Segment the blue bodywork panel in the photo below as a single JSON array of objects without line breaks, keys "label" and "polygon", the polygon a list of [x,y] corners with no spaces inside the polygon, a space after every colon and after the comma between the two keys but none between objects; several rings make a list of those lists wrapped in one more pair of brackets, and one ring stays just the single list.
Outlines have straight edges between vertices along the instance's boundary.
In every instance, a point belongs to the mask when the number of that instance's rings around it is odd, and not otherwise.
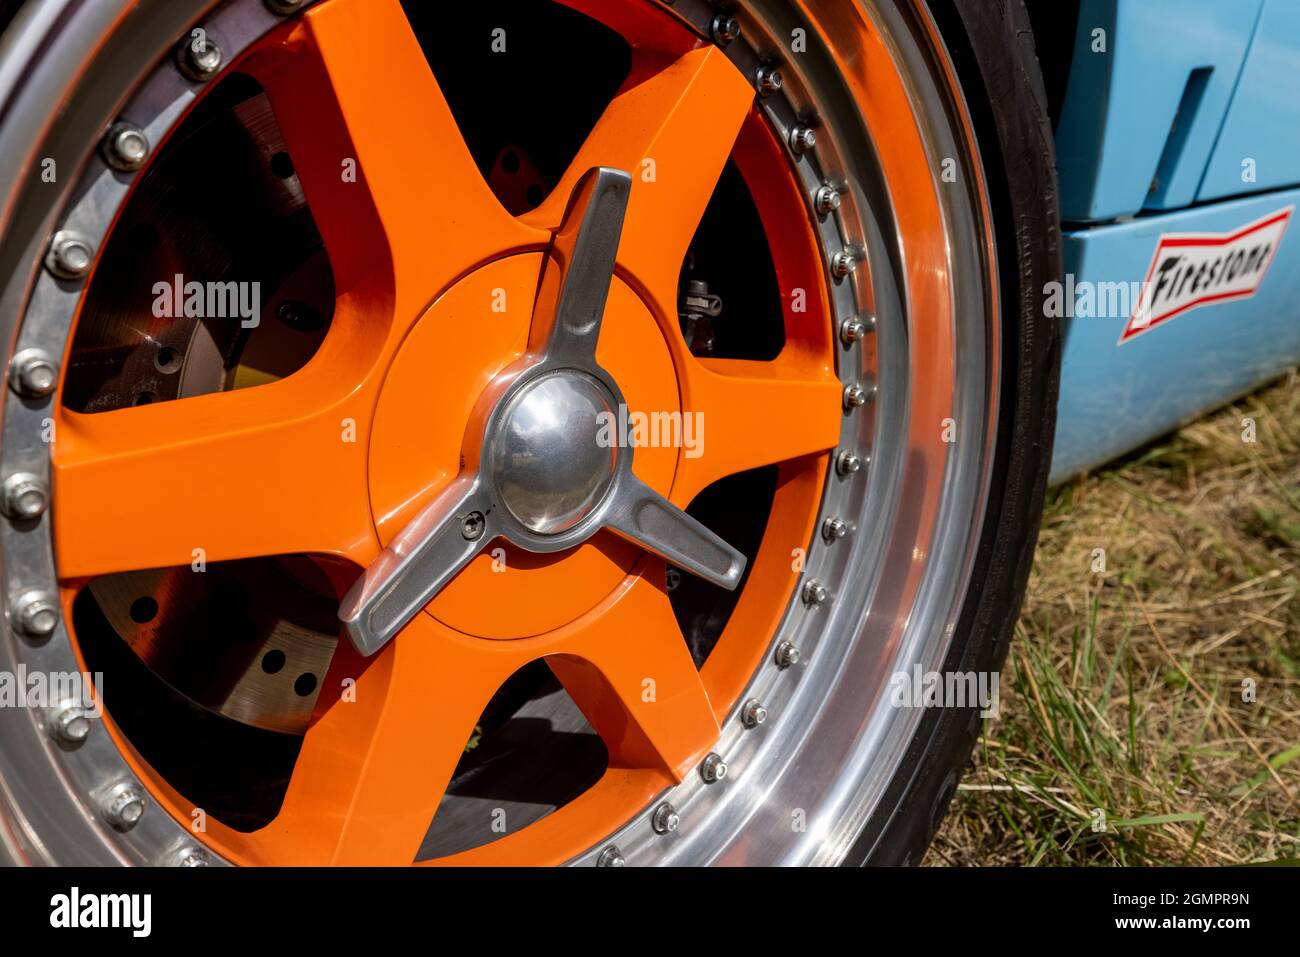
[{"label": "blue bodywork panel", "polygon": [[[1120,345],[1119,340],[1130,313],[1102,318],[1076,316],[1067,321],[1052,481],[1058,481],[1120,455],[1237,396],[1300,361],[1300,237],[1288,231],[1254,297],[1194,308]],[[1161,233],[1228,233],[1292,204],[1300,205],[1300,189],[1268,194],[1069,233],[1064,237],[1065,267],[1078,283],[1141,283],[1145,278]]]},{"label": "blue bodywork panel", "polygon": [[1111,220],[1147,209],[1174,209],[1194,202],[1249,48],[1263,0],[1083,0],[1073,55],[1068,90],[1057,134],[1058,167],[1061,175],[1062,218],[1067,221]]},{"label": "blue bodywork panel", "polygon": [[[1262,189],[1273,189],[1300,183],[1300,0],[1267,0],[1215,152],[1205,173],[1198,200],[1206,201]],[[1251,171],[1257,180],[1243,183],[1243,163],[1251,159]]]},{"label": "blue bodywork panel", "polygon": [[[1064,223],[1064,265],[1071,288],[1096,290],[1097,284],[1142,283],[1155,268],[1154,256],[1162,234],[1229,234],[1300,201],[1300,0],[1082,0],[1066,97],[1057,126],[1057,147]],[[1119,344],[1131,312],[1064,319],[1065,339],[1053,482],[1106,462],[1254,388],[1300,361],[1300,240],[1288,229],[1272,252],[1274,258],[1254,295],[1195,306]],[[1106,52],[1093,52],[1096,29],[1105,31]]]}]

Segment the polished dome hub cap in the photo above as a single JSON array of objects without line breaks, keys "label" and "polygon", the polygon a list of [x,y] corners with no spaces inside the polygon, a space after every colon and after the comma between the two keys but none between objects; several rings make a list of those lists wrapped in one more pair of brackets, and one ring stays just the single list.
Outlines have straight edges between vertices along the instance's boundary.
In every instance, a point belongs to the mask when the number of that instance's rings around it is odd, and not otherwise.
[{"label": "polished dome hub cap", "polygon": [[593,512],[615,482],[618,444],[607,440],[608,422],[616,417],[613,397],[598,380],[581,371],[561,370],[530,381],[511,397],[492,441],[493,480],[509,513],[529,530],[541,534],[556,534],[572,528]]}]

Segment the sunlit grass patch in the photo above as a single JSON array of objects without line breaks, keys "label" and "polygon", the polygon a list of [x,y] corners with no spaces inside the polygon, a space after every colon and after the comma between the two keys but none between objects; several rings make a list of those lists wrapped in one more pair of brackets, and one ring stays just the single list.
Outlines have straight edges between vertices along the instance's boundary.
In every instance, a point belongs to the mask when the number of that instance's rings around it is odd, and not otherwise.
[{"label": "sunlit grass patch", "polygon": [[1092,475],[1051,491],[1027,598],[1003,677],[1000,717],[985,725],[985,734],[926,862],[933,864],[1229,864],[1300,858],[1300,376],[1296,373]]}]

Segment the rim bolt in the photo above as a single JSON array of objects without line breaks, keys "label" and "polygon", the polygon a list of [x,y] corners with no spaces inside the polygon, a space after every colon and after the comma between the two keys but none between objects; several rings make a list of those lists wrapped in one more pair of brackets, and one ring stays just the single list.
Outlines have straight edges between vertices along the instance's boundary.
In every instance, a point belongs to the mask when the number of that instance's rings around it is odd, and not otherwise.
[{"label": "rim bolt", "polygon": [[12,518],[19,520],[30,520],[39,517],[46,509],[48,502],[48,494],[44,483],[39,476],[29,472],[17,472],[9,476],[0,487],[0,508]]},{"label": "rim bolt", "polygon": [[145,811],[146,799],[142,790],[135,783],[123,782],[113,787],[106,795],[101,803],[101,811],[104,818],[110,826],[119,831],[128,831],[136,825]]},{"label": "rim bolt", "polygon": [[609,845],[602,850],[597,859],[596,864],[597,867],[626,867],[626,860],[621,851],[616,845]]},{"label": "rim bolt", "polygon": [[839,209],[841,204],[841,195],[835,188],[829,185],[821,185],[815,195],[815,206],[819,215],[825,216]]},{"label": "rim bolt", "polygon": [[90,270],[94,257],[94,247],[88,239],[72,231],[60,230],[54,234],[45,262],[47,269],[58,278],[66,280],[73,280],[85,277]]},{"label": "rim bolt", "polygon": [[265,0],[265,4],[272,12],[282,16],[292,15],[302,9],[305,5],[305,0]]},{"label": "rim bolt", "polygon": [[222,65],[222,53],[217,44],[205,35],[198,43],[193,37],[187,37],[180,48],[178,55],[178,61],[181,71],[191,80],[201,83],[208,81],[218,73]]},{"label": "rim bolt", "polygon": [[850,450],[843,450],[836,456],[836,471],[842,476],[847,476],[858,472],[863,466],[864,462],[862,457]]},{"label": "rim bolt", "polygon": [[832,257],[831,266],[831,272],[835,279],[842,280],[854,272],[856,268],[856,257],[850,252],[846,250],[837,253]]},{"label": "rim bolt", "polygon": [[756,76],[756,83],[760,96],[766,97],[783,89],[783,77],[778,68],[770,66],[763,66],[758,69]]},{"label": "rim bolt", "polygon": [[858,317],[850,317],[842,322],[840,332],[842,344],[849,346],[856,342],[860,341],[865,337],[868,326]]},{"label": "rim bolt", "polygon": [[182,848],[172,855],[169,864],[174,867],[207,867],[214,865],[214,858],[204,849],[194,845],[189,845]]},{"label": "rim bolt", "polygon": [[595,866],[600,867],[628,867],[628,860],[619,849],[619,845],[612,844],[601,852],[601,856],[595,859]]},{"label": "rim bolt", "polygon": [[804,603],[811,607],[819,606],[825,603],[829,596],[828,590],[820,580],[813,578],[805,582],[801,592],[801,596]]},{"label": "rim bolt", "polygon": [[39,399],[51,394],[59,383],[59,366],[51,354],[41,348],[23,348],[13,359],[13,363],[9,365],[9,386],[20,395],[25,395],[30,399]]},{"label": "rim bolt", "polygon": [[18,630],[29,639],[34,641],[47,638],[56,630],[60,617],[59,605],[52,594],[38,589],[31,589],[20,594],[15,602],[13,610],[13,620]]},{"label": "rim bolt", "polygon": [[767,709],[756,699],[749,699],[742,707],[740,717],[743,726],[748,729],[756,728],[767,720],[768,714]]},{"label": "rim bolt", "polygon": [[91,730],[92,720],[86,709],[79,704],[69,703],[56,710],[50,715],[47,725],[48,733],[58,742],[72,746],[79,745],[86,740]]},{"label": "rim bolt", "polygon": [[727,775],[728,767],[721,755],[714,752],[706,756],[700,766],[700,773],[705,783],[711,784],[721,780]]},{"label": "rim bolt", "polygon": [[40,398],[50,395],[55,389],[58,379],[58,367],[54,358],[45,350],[34,348],[20,350],[13,358],[10,369],[10,385],[18,394],[31,398]]},{"label": "rim bolt", "polygon": [[847,536],[849,530],[848,523],[837,517],[828,517],[823,524],[822,533],[828,543],[832,543]]},{"label": "rim bolt", "polygon": [[813,149],[816,144],[816,135],[813,129],[805,125],[798,125],[791,131],[789,141],[792,149],[798,156]]},{"label": "rim bolt", "polygon": [[150,145],[146,135],[142,129],[128,122],[118,122],[110,128],[104,142],[104,157],[110,165],[119,170],[129,172],[138,170],[144,165],[150,150]]},{"label": "rim bolt", "polygon": [[657,834],[665,835],[676,831],[680,825],[680,816],[671,803],[663,802],[656,807],[652,815],[651,823],[654,830]]},{"label": "rim bolt", "polygon": [[474,510],[466,516],[462,523],[462,536],[469,541],[476,541],[484,534],[486,523],[483,513]]},{"label": "rim bolt", "polygon": [[728,14],[718,14],[712,20],[710,30],[714,42],[720,46],[726,46],[741,36],[741,27],[739,22],[735,17]]},{"label": "rim bolt", "polygon": [[847,409],[853,409],[862,407],[875,395],[875,385],[864,386],[856,383],[846,387],[844,394],[844,404]]},{"label": "rim bolt", "polygon": [[791,642],[787,640],[781,642],[777,647],[774,658],[777,665],[780,669],[786,669],[798,664],[801,659],[801,654],[798,648]]}]

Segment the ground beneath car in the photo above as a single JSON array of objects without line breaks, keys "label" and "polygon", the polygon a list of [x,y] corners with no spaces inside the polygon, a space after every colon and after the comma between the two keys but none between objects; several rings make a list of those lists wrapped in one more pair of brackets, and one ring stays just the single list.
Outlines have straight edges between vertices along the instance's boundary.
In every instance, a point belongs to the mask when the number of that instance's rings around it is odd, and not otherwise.
[{"label": "ground beneath car", "polygon": [[932,865],[1138,865],[1158,863],[1220,865],[1284,859],[1300,864],[1300,370],[1100,471],[1050,492],[1028,594],[1002,680],[999,716],[990,722],[925,863]]}]

